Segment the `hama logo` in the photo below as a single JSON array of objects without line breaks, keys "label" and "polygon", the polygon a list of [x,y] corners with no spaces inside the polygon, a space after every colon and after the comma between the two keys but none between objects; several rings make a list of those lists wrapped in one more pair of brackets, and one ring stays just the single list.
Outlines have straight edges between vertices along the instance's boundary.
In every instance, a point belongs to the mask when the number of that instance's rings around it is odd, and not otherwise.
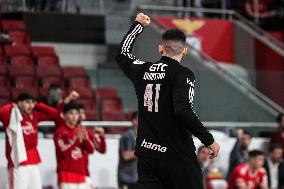
[{"label": "hama logo", "polygon": [[167,148],[160,145],[149,142],[148,142],[144,139],[141,145],[141,146],[151,150],[162,152],[166,152]]}]

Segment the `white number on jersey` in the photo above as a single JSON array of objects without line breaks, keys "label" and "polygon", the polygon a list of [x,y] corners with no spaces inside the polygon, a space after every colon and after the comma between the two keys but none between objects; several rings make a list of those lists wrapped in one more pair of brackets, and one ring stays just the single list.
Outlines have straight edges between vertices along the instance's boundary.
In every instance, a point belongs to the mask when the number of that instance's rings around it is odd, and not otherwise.
[{"label": "white number on jersey", "polygon": [[[144,94],[144,106],[148,107],[148,111],[151,112],[153,111],[153,84],[147,84]],[[155,87],[155,112],[158,112],[159,108],[158,109],[159,102],[158,104],[159,96],[160,88],[161,84],[156,84]]]}]

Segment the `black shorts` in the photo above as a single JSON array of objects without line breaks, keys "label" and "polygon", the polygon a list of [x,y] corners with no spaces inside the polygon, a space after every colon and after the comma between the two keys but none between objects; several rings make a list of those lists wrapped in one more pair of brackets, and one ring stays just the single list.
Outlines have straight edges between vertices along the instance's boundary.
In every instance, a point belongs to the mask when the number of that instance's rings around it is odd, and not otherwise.
[{"label": "black shorts", "polygon": [[143,157],[139,157],[138,164],[138,180],[137,189],[204,189],[202,172],[197,160],[188,161],[178,160],[168,160],[154,159]]}]

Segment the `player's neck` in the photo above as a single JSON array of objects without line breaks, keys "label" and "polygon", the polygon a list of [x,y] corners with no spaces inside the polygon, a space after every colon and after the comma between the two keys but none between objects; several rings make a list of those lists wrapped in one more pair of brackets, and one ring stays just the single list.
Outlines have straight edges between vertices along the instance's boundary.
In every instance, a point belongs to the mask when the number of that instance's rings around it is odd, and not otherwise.
[{"label": "player's neck", "polygon": [[253,167],[255,166],[249,165],[249,169],[252,174],[256,174],[255,173],[257,170],[257,168]]},{"label": "player's neck", "polygon": [[173,59],[180,63],[181,62],[182,56],[170,56],[166,54],[161,55],[164,56],[165,56]]}]

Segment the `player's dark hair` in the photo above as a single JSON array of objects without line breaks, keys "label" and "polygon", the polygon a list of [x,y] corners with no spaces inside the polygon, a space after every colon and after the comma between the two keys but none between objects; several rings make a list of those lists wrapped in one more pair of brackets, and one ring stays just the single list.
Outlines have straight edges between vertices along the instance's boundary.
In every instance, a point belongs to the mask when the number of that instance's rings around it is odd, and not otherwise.
[{"label": "player's dark hair", "polygon": [[249,156],[250,158],[254,158],[258,156],[263,156],[264,154],[265,153],[259,150],[253,150],[249,152]]},{"label": "player's dark hair", "polygon": [[186,36],[184,32],[178,29],[174,28],[175,29],[170,29],[165,31],[162,35],[162,40],[165,41],[179,41],[185,43],[186,41]]},{"label": "player's dark hair", "polygon": [[270,145],[269,146],[268,150],[270,153],[277,149],[282,149],[282,146],[279,144],[272,144]]},{"label": "player's dark hair", "polygon": [[130,119],[132,120],[137,118],[138,116],[138,112],[136,111],[132,113]]},{"label": "player's dark hair", "polygon": [[197,151],[197,153],[199,153],[205,148],[209,151],[208,147],[207,147],[203,145],[199,147]]},{"label": "player's dark hair", "polygon": [[243,130],[243,134],[246,135],[250,136],[250,138],[252,138],[252,134],[248,131],[247,130]]},{"label": "player's dark hair", "polygon": [[69,112],[71,110],[77,110],[79,113],[79,105],[78,104],[74,102],[71,102],[69,103],[65,105],[64,104],[63,113],[65,114]]},{"label": "player's dark hair", "polygon": [[280,113],[276,118],[276,122],[279,123],[281,122],[282,118],[284,115],[283,113]]},{"label": "player's dark hair", "polygon": [[36,99],[32,96],[33,95],[27,92],[22,92],[24,93],[19,94],[16,100],[16,102],[28,100],[32,100],[35,101]]},{"label": "player's dark hair", "polygon": [[78,105],[79,110],[80,109],[85,109],[85,105],[80,103]]}]

